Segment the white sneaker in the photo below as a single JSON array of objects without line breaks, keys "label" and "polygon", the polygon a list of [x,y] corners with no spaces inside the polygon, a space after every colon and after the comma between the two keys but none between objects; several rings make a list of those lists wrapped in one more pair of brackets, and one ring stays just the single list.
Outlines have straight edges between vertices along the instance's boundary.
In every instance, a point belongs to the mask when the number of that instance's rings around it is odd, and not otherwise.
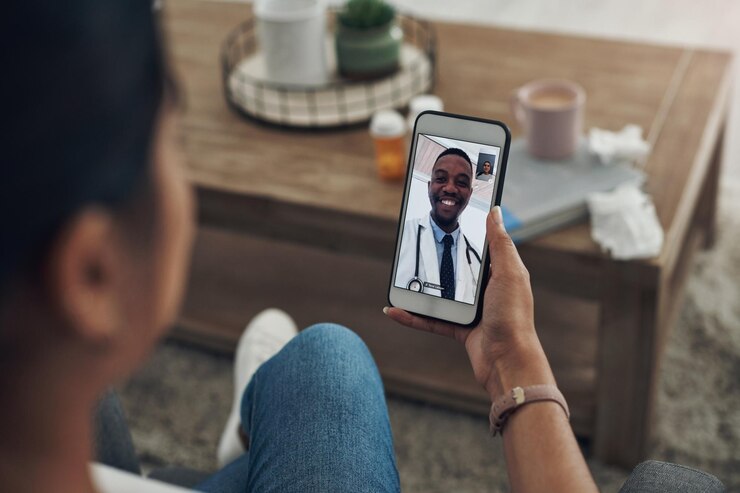
[{"label": "white sneaker", "polygon": [[234,398],[231,411],[219,442],[217,456],[219,467],[224,467],[245,452],[238,430],[240,423],[240,412],[242,396],[253,375],[262,364],[280,351],[298,332],[295,323],[289,315],[282,310],[271,308],[263,311],[256,316],[252,320],[246,327],[240,339],[236,349],[234,367]]}]

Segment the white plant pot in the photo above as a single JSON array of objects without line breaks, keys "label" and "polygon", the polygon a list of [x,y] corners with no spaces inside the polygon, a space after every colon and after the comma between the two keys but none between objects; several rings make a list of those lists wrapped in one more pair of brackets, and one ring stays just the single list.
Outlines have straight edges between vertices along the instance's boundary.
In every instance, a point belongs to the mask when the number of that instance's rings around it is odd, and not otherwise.
[{"label": "white plant pot", "polygon": [[324,0],[255,0],[255,14],[257,22],[257,34],[260,47],[264,57],[266,77],[272,82],[291,85],[320,85],[328,82],[328,73],[326,55],[326,17]]}]

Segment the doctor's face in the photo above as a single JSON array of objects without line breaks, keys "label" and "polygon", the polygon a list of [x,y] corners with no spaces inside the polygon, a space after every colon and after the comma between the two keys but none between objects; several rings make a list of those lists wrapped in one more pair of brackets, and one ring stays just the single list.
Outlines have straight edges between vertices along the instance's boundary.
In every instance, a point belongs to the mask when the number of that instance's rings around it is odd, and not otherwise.
[{"label": "doctor's face", "polygon": [[454,155],[446,155],[439,159],[433,167],[431,179],[428,185],[428,191],[434,220],[442,229],[446,226],[452,227],[456,226],[457,220],[469,202],[472,191],[471,183],[472,179],[472,172],[471,165],[462,157]]}]

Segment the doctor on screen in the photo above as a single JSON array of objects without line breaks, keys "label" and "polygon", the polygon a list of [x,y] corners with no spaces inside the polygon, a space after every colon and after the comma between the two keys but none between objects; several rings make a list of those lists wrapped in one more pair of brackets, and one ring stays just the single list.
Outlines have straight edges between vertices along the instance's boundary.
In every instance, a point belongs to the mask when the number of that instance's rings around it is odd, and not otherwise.
[{"label": "doctor on screen", "polygon": [[395,285],[415,291],[473,304],[481,262],[481,257],[462,232],[458,219],[467,206],[472,194],[473,166],[467,154],[460,149],[450,148],[440,153],[432,169],[428,192],[431,208],[430,213],[422,217],[407,220],[404,226]]}]

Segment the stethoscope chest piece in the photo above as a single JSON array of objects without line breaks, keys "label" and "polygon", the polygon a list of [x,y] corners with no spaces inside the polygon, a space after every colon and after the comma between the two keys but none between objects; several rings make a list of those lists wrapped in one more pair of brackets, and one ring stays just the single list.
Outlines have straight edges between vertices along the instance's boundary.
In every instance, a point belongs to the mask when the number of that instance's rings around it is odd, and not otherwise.
[{"label": "stethoscope chest piece", "polygon": [[407,287],[408,290],[416,292],[422,292],[423,288],[423,283],[421,279],[417,277],[414,277],[408,282]]}]

